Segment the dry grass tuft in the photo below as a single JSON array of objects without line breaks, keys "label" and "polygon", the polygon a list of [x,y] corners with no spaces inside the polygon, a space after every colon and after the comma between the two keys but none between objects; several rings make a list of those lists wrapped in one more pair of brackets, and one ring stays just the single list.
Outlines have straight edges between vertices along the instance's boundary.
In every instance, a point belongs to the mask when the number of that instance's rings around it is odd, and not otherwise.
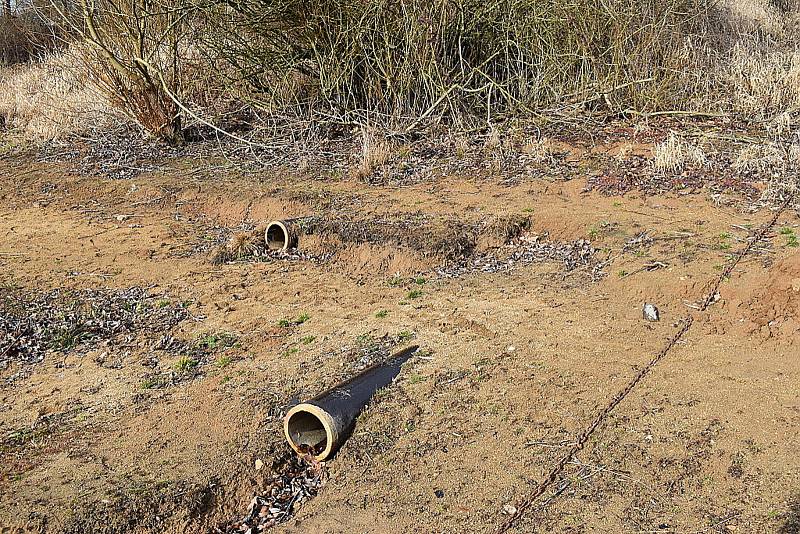
[{"label": "dry grass tuft", "polygon": [[654,149],[654,159],[653,164],[656,169],[663,172],[681,172],[687,165],[702,166],[707,163],[707,158],[703,150],[698,146],[690,143],[672,131],[665,141],[656,145]]},{"label": "dry grass tuft", "polygon": [[84,134],[113,125],[118,119],[110,113],[110,107],[106,99],[89,84],[82,59],[76,51],[68,50],[62,53],[52,53],[36,63],[0,68],[0,116],[0,123],[4,123],[6,129],[14,129],[30,139],[40,141],[55,139],[74,134]]},{"label": "dry grass tuft", "polygon": [[747,34],[752,34],[757,32],[773,34],[778,34],[783,31],[785,15],[771,2],[763,0],[722,0],[717,6],[727,21],[736,31]]},{"label": "dry grass tuft", "polygon": [[394,146],[382,136],[372,129],[363,128],[362,133],[362,148],[360,162],[350,170],[351,177],[357,180],[366,180],[378,169],[390,161],[394,154]]},{"label": "dry grass tuft", "polygon": [[266,229],[266,225],[262,225],[249,232],[239,232],[231,236],[227,243],[214,250],[210,255],[209,260],[212,264],[217,265],[252,257],[257,255],[265,250],[264,233]]},{"label": "dry grass tuft", "polygon": [[744,172],[768,174],[775,176],[780,176],[800,167],[800,144],[794,143],[783,143],[771,141],[762,143],[745,145],[738,153],[732,165],[737,172]]}]

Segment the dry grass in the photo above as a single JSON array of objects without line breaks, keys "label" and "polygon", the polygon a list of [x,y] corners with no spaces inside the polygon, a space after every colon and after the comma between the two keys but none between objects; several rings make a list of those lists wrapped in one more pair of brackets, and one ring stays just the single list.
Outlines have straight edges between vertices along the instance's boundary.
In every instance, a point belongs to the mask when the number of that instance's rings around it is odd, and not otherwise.
[{"label": "dry grass", "polygon": [[372,129],[363,128],[362,131],[362,147],[360,160],[358,164],[351,169],[350,173],[351,177],[357,180],[366,180],[378,169],[390,161],[394,153],[394,146],[381,135]]},{"label": "dry grass", "polygon": [[266,229],[266,225],[261,225],[249,232],[239,232],[232,235],[226,243],[212,251],[209,257],[209,261],[213,264],[217,265],[239,260],[253,256],[265,251],[264,233]]},{"label": "dry grass", "polygon": [[752,34],[758,32],[776,34],[783,31],[785,15],[773,2],[762,0],[722,0],[717,6],[732,28],[744,34]]},{"label": "dry grass", "polygon": [[43,141],[78,134],[87,134],[95,130],[106,128],[119,120],[110,113],[110,107],[106,99],[89,84],[82,59],[73,50],[62,53],[52,53],[40,61],[29,64],[0,68],[0,85],[3,89],[0,93],[0,123],[34,141]]},{"label": "dry grass", "polygon": [[660,171],[673,173],[682,171],[687,165],[702,166],[707,163],[707,158],[702,148],[689,142],[672,131],[665,141],[656,145],[654,149],[654,159],[653,163],[655,168]]},{"label": "dry grass", "polygon": [[723,0],[716,7],[717,24],[708,43],[703,44],[699,56],[705,56],[704,63],[700,65],[707,80],[705,90],[695,95],[696,107],[721,111],[747,120],[772,122],[782,114],[796,114],[800,108],[800,49],[796,46],[800,39],[800,11],[796,0]]},{"label": "dry grass", "polygon": [[800,51],[795,50],[785,51],[773,51],[755,50],[741,46],[736,46],[733,51],[727,69],[727,85],[731,91],[731,109],[746,117],[762,121],[786,113],[795,113],[800,111]]},{"label": "dry grass", "polygon": [[747,145],[739,151],[733,165],[734,170],[739,171],[774,174],[779,176],[796,169],[800,166],[800,143],[786,143],[770,141],[769,142]]}]

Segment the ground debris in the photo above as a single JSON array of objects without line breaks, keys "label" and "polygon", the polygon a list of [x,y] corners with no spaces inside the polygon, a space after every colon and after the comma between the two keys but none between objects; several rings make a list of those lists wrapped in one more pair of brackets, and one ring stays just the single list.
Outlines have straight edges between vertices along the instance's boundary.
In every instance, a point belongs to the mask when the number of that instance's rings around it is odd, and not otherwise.
[{"label": "ground debris", "polygon": [[419,252],[424,256],[439,256],[446,259],[450,259],[469,256],[475,251],[478,232],[478,225],[466,223],[454,217],[444,217],[421,213],[390,215],[366,219],[358,219],[348,216],[340,215],[321,217],[308,217],[303,219],[299,226],[303,234],[336,237],[343,243],[356,244],[392,245],[410,248]]},{"label": "ground debris", "polygon": [[135,287],[122,290],[101,289],[83,290],[71,290],[57,289],[31,296],[20,289],[7,289],[0,298],[0,369],[12,361],[23,363],[40,363],[48,351],[68,351],[87,342],[107,340],[141,331],[159,331],[168,330],[188,317],[188,311],[182,306],[173,304],[162,296],[152,295],[144,288]]},{"label": "ground debris", "polygon": [[436,269],[436,273],[441,277],[452,278],[475,272],[490,273],[505,272],[512,269],[516,266],[555,261],[563,263],[564,270],[568,272],[595,263],[595,255],[596,251],[588,240],[580,239],[570,242],[555,242],[547,240],[549,234],[545,234],[524,236],[505,246],[496,251],[492,251]]},{"label": "ground debris", "polygon": [[327,472],[323,463],[287,452],[283,458],[279,459],[274,467],[275,475],[269,480],[266,488],[252,499],[245,515],[240,519],[223,526],[215,528],[215,532],[227,534],[241,533],[252,534],[265,531],[289,520],[302,503],[316,496],[327,480]]},{"label": "ground debris", "polygon": [[644,303],[643,308],[643,319],[648,320],[646,321],[656,322],[660,320],[660,314],[658,308],[654,305],[650,303]]},{"label": "ground debris", "polygon": [[646,231],[642,231],[626,241],[622,249],[622,253],[633,252],[652,246],[655,241],[653,237]]}]

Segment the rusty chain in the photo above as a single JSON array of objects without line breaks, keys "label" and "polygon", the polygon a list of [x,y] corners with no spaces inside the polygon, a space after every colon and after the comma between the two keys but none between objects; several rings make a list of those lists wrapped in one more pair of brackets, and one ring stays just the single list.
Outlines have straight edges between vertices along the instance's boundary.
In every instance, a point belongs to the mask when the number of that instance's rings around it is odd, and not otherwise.
[{"label": "rusty chain", "polygon": [[[688,331],[693,323],[692,315],[687,315],[682,321],[682,326],[664,346],[628,383],[623,389],[618,392],[581,433],[572,447],[561,458],[551,470],[543,482],[537,486],[536,490],[519,504],[509,518],[495,529],[495,534],[501,534],[507,531],[536,502],[559,477],[564,468],[584,446],[592,435],[608,416],[652,369],[681,339]],[[738,264],[752,249],[755,244],[765,237],[768,232],[772,229],[785,209],[790,205],[794,195],[789,195],[773,216],[739,252],[732,259],[714,282],[699,308],[701,312],[706,311],[710,305],[714,303],[720,286],[727,277],[729,277]]]}]

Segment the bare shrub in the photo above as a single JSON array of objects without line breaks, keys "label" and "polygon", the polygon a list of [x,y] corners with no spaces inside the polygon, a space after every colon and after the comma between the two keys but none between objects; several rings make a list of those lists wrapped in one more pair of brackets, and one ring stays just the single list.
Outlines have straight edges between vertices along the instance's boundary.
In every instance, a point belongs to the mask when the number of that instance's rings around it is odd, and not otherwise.
[{"label": "bare shrub", "polygon": [[272,111],[301,108],[333,110],[337,115],[373,113],[385,122],[444,117],[461,122],[549,106],[578,110],[622,111],[628,108],[657,109],[681,102],[686,90],[681,74],[687,66],[684,39],[702,19],[703,0],[614,0],[607,2],[584,0],[548,3],[547,10],[537,0],[411,0],[399,3],[388,0],[327,0],[319,2],[259,0],[224,4],[221,8],[205,12],[216,30],[205,34],[207,51],[235,66],[228,81],[261,106]]},{"label": "bare shrub", "polygon": [[55,27],[49,24],[46,19],[38,16],[38,12],[32,9],[21,10],[18,8],[17,12],[7,11],[11,8],[10,4],[6,10],[0,9],[0,65],[10,65],[24,63],[56,49],[58,44],[57,33]]},{"label": "bare shrub", "polygon": [[[250,117],[277,130],[281,124],[326,125],[314,131],[340,133],[341,125],[368,124],[375,129],[363,134],[362,158],[351,174],[364,179],[390,158],[391,149],[380,129],[388,127],[409,131],[434,121],[454,130],[479,128],[488,134],[484,152],[502,155],[506,149],[499,133],[504,120],[516,118],[550,119],[599,114],[609,116],[660,113],[712,112],[760,122],[774,138],[789,133],[800,112],[800,61],[797,0],[569,0],[548,3],[545,10],[539,0],[368,0],[201,2],[190,0],[79,0],[65,4],[54,0],[47,11],[37,15],[44,22],[56,11],[66,34],[78,38],[73,47],[85,61],[85,82],[97,87],[102,96],[97,107],[112,105],[152,135],[173,144],[182,143],[187,123],[242,103]],[[703,158],[673,137],[661,147],[660,169],[674,169]],[[6,122],[18,125],[28,121],[16,97],[1,95]],[[538,155],[543,146],[532,146],[527,149]]]},{"label": "bare shrub", "polygon": [[183,143],[183,118],[178,99],[183,96],[184,70],[187,63],[188,42],[196,29],[190,22],[191,7],[186,3],[148,0],[100,0],[91,2],[80,0],[79,9],[58,11],[68,30],[80,38],[82,55],[86,58],[91,82],[104,93],[109,102],[137,123],[148,133],[171,144]]}]

